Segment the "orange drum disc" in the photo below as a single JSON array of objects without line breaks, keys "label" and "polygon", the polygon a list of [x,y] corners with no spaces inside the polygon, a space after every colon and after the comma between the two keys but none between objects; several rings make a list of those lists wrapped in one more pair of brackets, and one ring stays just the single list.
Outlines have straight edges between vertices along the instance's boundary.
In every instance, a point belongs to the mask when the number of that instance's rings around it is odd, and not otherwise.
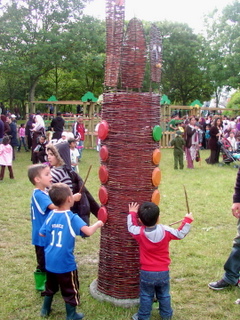
[{"label": "orange drum disc", "polygon": [[152,181],[153,185],[157,187],[160,183],[161,179],[161,172],[159,168],[157,167],[153,170],[152,175]]},{"label": "orange drum disc", "polygon": [[106,204],[108,201],[108,194],[107,189],[103,186],[102,186],[99,188],[98,197],[99,195],[99,199],[102,205],[103,203],[103,205]]},{"label": "orange drum disc", "polygon": [[161,157],[161,151],[158,149],[156,149],[153,151],[152,160],[155,165],[158,165],[160,163]]},{"label": "orange drum disc", "polygon": [[152,196],[151,200],[154,204],[159,205],[160,201],[160,194],[158,190],[155,190],[152,195]]},{"label": "orange drum disc", "polygon": [[104,140],[107,138],[109,132],[109,128],[108,124],[104,119],[100,124],[98,130],[98,135],[99,139]]},{"label": "orange drum disc", "polygon": [[106,223],[108,217],[107,210],[105,207],[101,207],[98,211],[98,220],[100,220],[104,223]]},{"label": "orange drum disc", "polygon": [[100,180],[103,184],[107,182],[109,177],[108,171],[106,167],[107,166],[101,165],[99,169],[99,178]]}]

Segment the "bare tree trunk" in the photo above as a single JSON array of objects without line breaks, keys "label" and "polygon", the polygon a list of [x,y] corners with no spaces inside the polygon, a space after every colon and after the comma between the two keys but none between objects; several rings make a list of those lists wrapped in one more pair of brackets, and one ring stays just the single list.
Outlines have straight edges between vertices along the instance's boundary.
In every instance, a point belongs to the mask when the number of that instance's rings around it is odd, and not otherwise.
[{"label": "bare tree trunk", "polygon": [[55,94],[57,98],[58,96],[58,87],[59,79],[58,72],[58,68],[56,65],[55,70]]},{"label": "bare tree trunk", "polygon": [[217,89],[215,93],[216,103],[216,108],[218,108],[220,100],[222,89],[222,87],[217,87]]},{"label": "bare tree trunk", "polygon": [[33,113],[33,109],[34,107],[32,101],[36,100],[35,99],[35,90],[37,85],[38,79],[33,79],[31,85],[29,92],[29,98],[30,108],[30,112]]}]

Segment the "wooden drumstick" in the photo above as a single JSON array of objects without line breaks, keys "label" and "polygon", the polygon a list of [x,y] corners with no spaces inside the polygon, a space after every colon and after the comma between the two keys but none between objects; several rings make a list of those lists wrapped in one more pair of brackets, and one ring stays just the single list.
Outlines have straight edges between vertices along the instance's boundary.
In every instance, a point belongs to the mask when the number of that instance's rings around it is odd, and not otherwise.
[{"label": "wooden drumstick", "polygon": [[187,192],[185,186],[183,185],[185,196],[186,201],[187,213],[190,213],[189,205],[188,200]]},{"label": "wooden drumstick", "polygon": [[[183,185],[185,195],[187,210],[187,212],[190,213],[189,205],[188,200],[188,198],[185,186]],[[177,224],[183,221],[181,220],[183,219],[179,220],[168,225],[171,226]]]},{"label": "wooden drumstick", "polygon": [[90,166],[87,173],[86,177],[79,191],[80,194],[87,180],[92,167],[92,165],[90,165]]}]

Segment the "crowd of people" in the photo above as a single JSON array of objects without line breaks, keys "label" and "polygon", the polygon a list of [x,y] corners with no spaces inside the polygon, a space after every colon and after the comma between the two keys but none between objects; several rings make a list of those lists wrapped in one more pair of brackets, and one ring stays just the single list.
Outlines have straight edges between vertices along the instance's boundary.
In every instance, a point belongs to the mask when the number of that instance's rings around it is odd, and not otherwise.
[{"label": "crowd of people", "polygon": [[240,117],[230,118],[226,116],[219,116],[195,117],[193,116],[180,118],[178,114],[175,114],[168,124],[167,130],[171,132],[173,137],[169,143],[174,147],[174,169],[183,169],[183,161],[184,153],[187,163],[187,169],[194,169],[194,161],[200,161],[200,154],[199,150],[204,149],[210,149],[210,156],[205,160],[207,164],[214,164],[219,163],[219,156],[222,145],[226,145],[231,153],[240,153]]},{"label": "crowd of people", "polygon": [[[26,152],[30,152],[30,159],[33,164],[47,162],[47,156],[46,147],[49,142],[56,143],[65,142],[69,143],[72,165],[72,169],[78,172],[78,164],[81,158],[84,147],[85,134],[87,130],[84,125],[82,116],[78,116],[72,127],[72,132],[64,131],[65,119],[61,116],[61,112],[57,112],[57,115],[52,120],[49,127],[47,129],[43,118],[39,110],[36,114],[30,114],[26,123],[17,124],[17,117],[13,114],[9,113],[5,114],[1,114],[0,123],[0,142],[1,146],[0,163],[2,170],[0,173],[0,180],[3,180],[4,176],[4,167],[7,166],[12,171],[12,161],[15,160],[16,152],[20,152],[23,147]],[[2,140],[6,135],[9,139],[9,143],[6,144],[6,139]],[[9,178],[13,179],[13,174],[12,172]],[[10,151],[11,156],[8,155]]]},{"label": "crowd of people", "polygon": [[[73,254],[76,236],[89,237],[105,224],[100,220],[90,226],[90,216],[91,212],[97,219],[100,206],[86,188],[83,181],[77,172],[77,161],[81,158],[85,131],[83,120],[80,116],[73,126],[73,132],[69,135],[64,129],[64,121],[60,113],[52,120],[47,136],[43,119],[39,113],[30,116],[26,124],[18,128],[12,115],[1,117],[0,128],[0,150],[1,179],[2,181],[6,165],[8,167],[10,178],[13,179],[12,161],[15,157],[14,146],[20,153],[22,145],[26,151],[31,151],[31,160],[33,164],[28,168],[28,177],[34,188],[31,201],[32,243],[35,247],[37,267],[34,273],[37,289],[41,291],[44,299],[40,313],[42,317],[47,317],[52,311],[51,307],[55,293],[60,289],[66,308],[67,320],[74,319],[82,319],[85,315],[77,312],[76,308],[80,301],[79,296],[79,286],[77,268]],[[184,217],[179,228],[175,229],[159,224],[160,211],[158,206],[149,202],[144,202],[140,205],[136,203],[129,204],[129,212],[126,223],[129,232],[139,244],[140,262],[140,305],[137,313],[132,316],[132,320],[150,319],[154,297],[158,300],[161,319],[168,320],[172,318],[173,311],[171,305],[169,266],[170,265],[169,246],[170,241],[184,238],[190,230],[193,217],[190,212]],[[218,163],[222,140],[226,139],[232,152],[237,151],[240,134],[240,117],[232,119],[217,116],[204,118],[188,117],[181,119],[177,115],[170,121],[168,130],[174,133],[170,144],[174,147],[174,169],[183,169],[183,155],[185,151],[187,168],[192,169],[199,156],[199,149],[210,149],[210,156],[205,160],[209,164]],[[209,283],[209,288],[215,290],[221,290],[238,284],[240,267],[239,258],[240,192],[240,170],[237,177],[232,209],[233,214],[238,220],[238,235],[234,240],[234,244],[230,255],[224,266],[225,272],[223,278],[218,281]]]}]

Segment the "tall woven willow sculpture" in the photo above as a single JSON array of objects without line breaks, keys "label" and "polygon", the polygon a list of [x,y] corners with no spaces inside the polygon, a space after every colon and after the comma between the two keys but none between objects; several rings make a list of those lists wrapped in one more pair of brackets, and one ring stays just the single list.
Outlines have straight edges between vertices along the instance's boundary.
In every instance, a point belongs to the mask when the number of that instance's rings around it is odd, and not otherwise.
[{"label": "tall woven willow sculpture", "polygon": [[159,205],[160,197],[158,187],[161,177],[161,172],[158,167],[160,160],[159,140],[161,131],[159,126],[160,120],[160,95],[147,92],[140,92],[144,77],[147,54],[146,43],[142,23],[135,18],[130,21],[125,34],[123,32],[122,18],[124,14],[124,1],[114,1],[106,0],[107,48],[105,83],[108,89],[103,95],[102,118],[98,133],[101,140],[99,177],[101,184],[99,191],[99,198],[102,206],[99,212],[99,217],[108,217],[101,233],[98,278],[91,286],[91,293],[97,298],[121,305],[127,305],[138,302],[139,288],[139,257],[138,246],[136,242],[127,231],[127,225],[128,203],[133,202],[153,201]]}]

